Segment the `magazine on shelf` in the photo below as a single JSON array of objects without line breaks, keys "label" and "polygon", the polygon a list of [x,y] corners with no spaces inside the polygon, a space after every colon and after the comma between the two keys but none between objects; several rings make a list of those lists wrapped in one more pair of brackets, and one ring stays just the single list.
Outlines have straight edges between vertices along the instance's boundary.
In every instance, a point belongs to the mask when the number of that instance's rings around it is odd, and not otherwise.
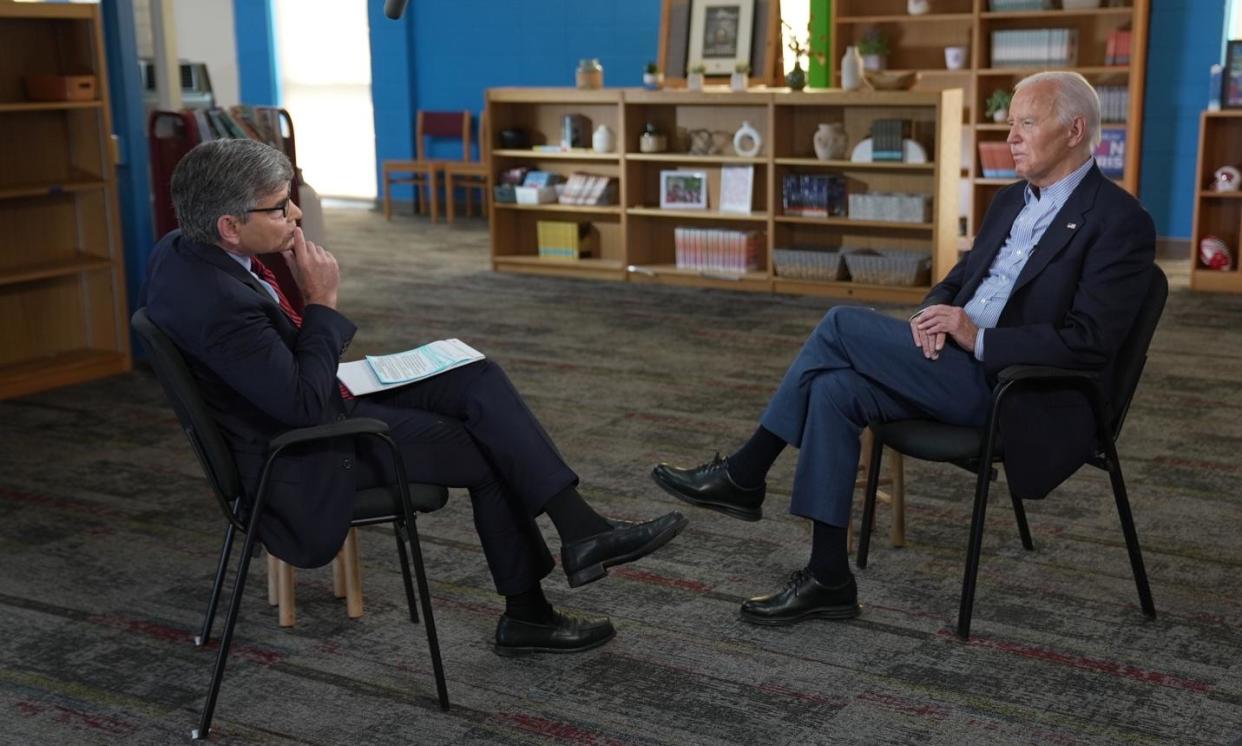
[{"label": "magazine on shelf", "polygon": [[416,382],[483,359],[484,355],[460,340],[453,338],[429,343],[408,351],[381,356],[368,356],[364,359],[338,365],[337,377],[353,394],[359,396]]}]

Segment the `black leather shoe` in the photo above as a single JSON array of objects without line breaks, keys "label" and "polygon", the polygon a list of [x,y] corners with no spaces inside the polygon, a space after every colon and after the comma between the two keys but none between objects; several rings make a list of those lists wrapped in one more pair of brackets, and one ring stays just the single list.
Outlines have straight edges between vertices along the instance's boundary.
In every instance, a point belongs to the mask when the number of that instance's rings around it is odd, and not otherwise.
[{"label": "black leather shoe", "polygon": [[652,470],[652,477],[658,485],[670,494],[691,504],[717,511],[738,519],[755,522],[762,518],[762,503],[765,497],[766,483],[753,488],[744,488],[737,485],[727,471],[726,462],[717,453],[711,462],[689,469],[681,469],[662,462]]},{"label": "black leather shoe", "polygon": [[496,629],[494,651],[499,655],[508,657],[540,653],[572,653],[585,651],[601,646],[613,638],[617,632],[608,617],[588,617],[554,611],[555,620],[547,625],[513,619],[507,615],[501,616]]},{"label": "black leather shoe", "polygon": [[793,573],[784,589],[774,594],[752,598],[742,604],[739,614],[741,619],[754,624],[778,626],[791,625],[812,618],[843,620],[859,616],[860,607],[857,601],[857,586],[853,576],[839,586],[831,588],[823,585],[815,579],[809,570],[804,568]]},{"label": "black leather shoe", "polygon": [[615,520],[609,521],[614,527],[610,530],[561,547],[562,565],[571,587],[577,587],[597,580],[605,576],[609,567],[633,561],[649,554],[667,543],[685,528],[689,521],[680,513],[675,511],[653,520],[641,523]]}]

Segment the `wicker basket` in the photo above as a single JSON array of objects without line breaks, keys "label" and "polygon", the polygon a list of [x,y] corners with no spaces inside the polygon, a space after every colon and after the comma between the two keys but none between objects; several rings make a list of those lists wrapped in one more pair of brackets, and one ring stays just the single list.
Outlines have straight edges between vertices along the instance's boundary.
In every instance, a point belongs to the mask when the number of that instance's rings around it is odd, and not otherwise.
[{"label": "wicker basket", "polygon": [[873,250],[859,250],[847,252],[844,257],[850,275],[854,282],[878,285],[907,286],[927,285],[930,280],[931,257],[927,252],[884,249],[879,251]]},{"label": "wicker basket", "polygon": [[833,250],[775,248],[773,252],[775,275],[790,279],[819,280],[837,281],[847,279],[845,264],[842,260],[842,252]]}]

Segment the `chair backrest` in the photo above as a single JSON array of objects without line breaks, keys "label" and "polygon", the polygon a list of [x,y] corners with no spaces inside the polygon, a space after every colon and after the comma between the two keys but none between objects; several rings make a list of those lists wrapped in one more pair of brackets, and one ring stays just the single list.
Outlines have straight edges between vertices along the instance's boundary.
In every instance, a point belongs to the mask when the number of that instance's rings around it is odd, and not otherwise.
[{"label": "chair backrest", "polygon": [[178,348],[149,318],[144,308],[140,308],[132,316],[131,325],[146,349],[153,369],[173,408],[184,432],[197,458],[215,493],[222,512],[238,529],[245,530],[245,526],[233,512],[231,502],[243,495],[240,476],[230,449],[200,394],[198,385]]},{"label": "chair backrest", "polygon": [[1119,349],[1114,362],[1114,376],[1112,392],[1113,414],[1113,438],[1119,435],[1147,359],[1147,352],[1166,303],[1168,292],[1167,278],[1159,266],[1152,265],[1150,284],[1142,305],[1128,335]]},{"label": "chair backrest", "polygon": [[462,160],[471,160],[471,115],[469,111],[458,111],[438,112],[421,110],[417,112],[416,125],[416,156],[419,161],[427,159],[426,138],[460,139],[462,143]]}]

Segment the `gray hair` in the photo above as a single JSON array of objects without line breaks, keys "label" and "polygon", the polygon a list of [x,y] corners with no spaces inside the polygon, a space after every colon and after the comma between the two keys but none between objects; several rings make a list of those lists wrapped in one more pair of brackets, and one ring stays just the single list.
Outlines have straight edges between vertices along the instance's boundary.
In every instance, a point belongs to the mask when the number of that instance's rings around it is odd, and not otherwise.
[{"label": "gray hair", "polygon": [[1030,75],[1017,83],[1014,90],[1016,93],[1026,87],[1049,81],[1057,87],[1057,94],[1053,102],[1053,109],[1061,124],[1068,126],[1075,117],[1084,117],[1091,152],[1101,142],[1101,117],[1099,96],[1093,86],[1079,73],[1067,71],[1045,71]]},{"label": "gray hair", "polygon": [[290,161],[281,151],[257,141],[246,139],[228,139],[204,142],[190,150],[175,168],[171,182],[171,194],[178,221],[185,236],[195,241],[211,244],[221,240],[217,225],[218,217],[234,214],[244,221],[250,216],[247,211],[258,206],[257,200],[282,188],[291,182],[293,171]]}]

